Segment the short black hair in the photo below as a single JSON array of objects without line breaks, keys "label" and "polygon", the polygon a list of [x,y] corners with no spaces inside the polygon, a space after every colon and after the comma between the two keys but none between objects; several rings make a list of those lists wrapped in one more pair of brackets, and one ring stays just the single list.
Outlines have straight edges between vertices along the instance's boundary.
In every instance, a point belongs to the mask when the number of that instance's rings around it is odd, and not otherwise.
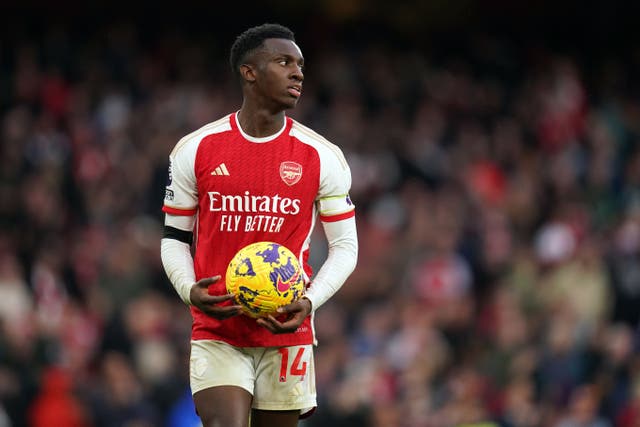
[{"label": "short black hair", "polygon": [[266,39],[273,38],[287,39],[296,42],[293,31],[282,25],[274,23],[267,23],[250,28],[246,30],[237,37],[231,48],[229,61],[233,74],[239,74],[239,68],[249,52],[261,46]]}]

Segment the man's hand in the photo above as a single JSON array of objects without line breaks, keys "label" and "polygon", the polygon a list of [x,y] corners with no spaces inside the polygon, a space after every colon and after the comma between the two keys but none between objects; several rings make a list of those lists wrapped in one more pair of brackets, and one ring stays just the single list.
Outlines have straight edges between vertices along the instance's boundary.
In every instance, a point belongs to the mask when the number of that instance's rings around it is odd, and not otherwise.
[{"label": "man's hand", "polygon": [[305,298],[301,298],[296,301],[283,307],[278,308],[278,314],[290,314],[284,322],[278,321],[273,315],[269,315],[266,317],[258,318],[257,323],[275,334],[288,333],[295,332],[312,310],[311,300]]},{"label": "man's hand", "polygon": [[204,313],[212,317],[219,319],[224,319],[235,316],[241,313],[241,305],[220,306],[219,304],[225,301],[232,300],[236,296],[233,294],[218,295],[220,296],[209,295],[208,290],[209,285],[215,283],[220,280],[221,275],[201,279],[193,285],[190,291],[190,296],[191,304],[198,308]]}]

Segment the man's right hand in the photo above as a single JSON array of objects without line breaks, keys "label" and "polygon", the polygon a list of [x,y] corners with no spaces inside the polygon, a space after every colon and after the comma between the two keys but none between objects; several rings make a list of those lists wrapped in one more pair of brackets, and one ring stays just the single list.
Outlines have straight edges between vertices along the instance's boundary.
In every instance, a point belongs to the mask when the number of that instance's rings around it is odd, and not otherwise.
[{"label": "man's right hand", "polygon": [[209,285],[218,282],[222,276],[218,275],[211,277],[201,279],[192,286],[190,292],[190,300],[192,305],[196,307],[204,313],[212,317],[219,319],[224,319],[241,314],[241,305],[222,306],[218,304],[232,299],[236,296],[234,294],[216,295],[209,295],[208,290]]}]

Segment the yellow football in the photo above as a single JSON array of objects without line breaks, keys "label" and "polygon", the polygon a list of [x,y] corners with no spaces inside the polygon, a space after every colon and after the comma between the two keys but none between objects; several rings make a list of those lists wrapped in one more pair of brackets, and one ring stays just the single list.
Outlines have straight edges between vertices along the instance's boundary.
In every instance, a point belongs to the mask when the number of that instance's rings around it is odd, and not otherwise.
[{"label": "yellow football", "polygon": [[229,293],[235,294],[237,303],[242,306],[245,313],[252,317],[260,317],[276,313],[277,308],[288,304],[296,300],[303,295],[305,287],[304,273],[298,259],[287,247],[274,242],[262,241],[248,245],[239,250],[229,263],[226,273],[226,288]]}]

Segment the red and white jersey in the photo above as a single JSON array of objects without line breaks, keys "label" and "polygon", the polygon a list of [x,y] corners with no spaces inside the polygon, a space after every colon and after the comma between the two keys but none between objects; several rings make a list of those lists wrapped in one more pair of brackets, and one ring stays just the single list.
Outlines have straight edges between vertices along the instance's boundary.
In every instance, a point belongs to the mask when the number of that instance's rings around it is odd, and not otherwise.
[{"label": "red and white jersey", "polygon": [[[272,241],[282,244],[297,254],[308,278],[313,274],[308,262],[310,238],[317,216],[323,221],[338,221],[355,216],[354,206],[348,195],[351,183],[350,170],[340,149],[313,131],[287,116],[280,132],[267,138],[255,138],[246,134],[238,127],[237,114],[232,114],[205,126],[181,139],[170,154],[169,178],[162,211],[175,215],[197,215],[194,264],[196,280],[221,274],[222,280],[210,286],[209,293],[215,295],[226,294],[224,277],[228,263],[240,248],[257,241]],[[217,320],[192,307],[193,322],[192,339],[218,339],[236,346],[274,346],[308,344],[313,343],[313,335],[309,316],[295,333],[275,335],[256,324],[254,319],[243,315],[224,320]]]}]

